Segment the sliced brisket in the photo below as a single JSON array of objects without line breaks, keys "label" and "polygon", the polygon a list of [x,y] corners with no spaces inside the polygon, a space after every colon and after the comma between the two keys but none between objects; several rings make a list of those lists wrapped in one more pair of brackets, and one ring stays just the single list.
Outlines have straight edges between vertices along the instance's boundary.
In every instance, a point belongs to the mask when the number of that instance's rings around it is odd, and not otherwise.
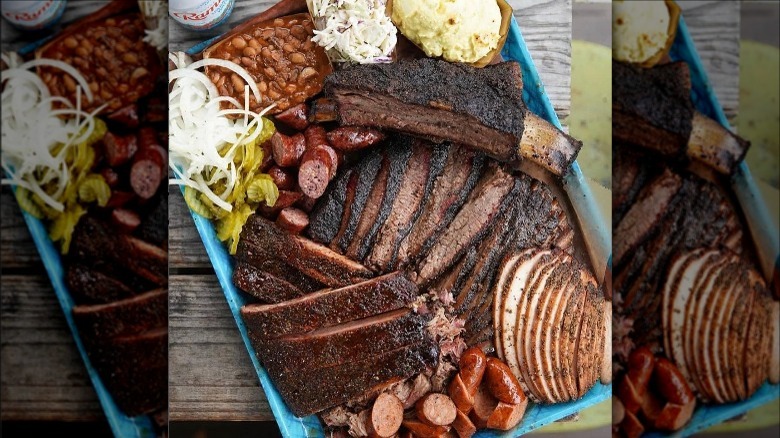
[{"label": "sliced brisket", "polygon": [[306,373],[285,373],[272,377],[277,388],[294,414],[301,417],[318,412],[344,403],[378,386],[385,385],[389,382],[399,382],[436,365],[439,351],[437,343],[429,340],[418,344],[393,350],[376,356],[358,357],[350,363],[312,370]]},{"label": "sliced brisket", "polygon": [[324,196],[319,199],[314,209],[310,215],[310,220],[307,234],[315,241],[329,246],[338,233],[344,214],[344,210],[348,195],[348,186],[353,173],[353,169],[348,169],[344,172],[340,173],[336,179],[329,187]]},{"label": "sliced brisket", "polygon": [[236,260],[240,263],[245,263],[259,270],[278,278],[283,279],[302,291],[304,293],[310,293],[319,290],[323,288],[323,284],[307,276],[297,269],[283,261],[278,259],[276,254],[269,253],[265,247],[259,247],[240,241],[237,249]]},{"label": "sliced brisket", "polygon": [[241,233],[241,243],[256,250],[261,248],[270,254],[274,254],[281,260],[299,270],[306,275],[328,286],[337,287],[358,282],[372,276],[372,272],[360,264],[349,259],[322,245],[316,243],[305,237],[291,234],[283,230],[268,220],[258,215],[253,215],[247,221]]},{"label": "sliced brisket", "polygon": [[138,292],[124,282],[114,278],[90,266],[79,263],[70,263],[66,269],[65,276],[65,283],[71,295],[76,303],[81,304],[93,304],[106,303],[127,298],[134,295]]},{"label": "sliced brisket", "polygon": [[392,269],[396,264],[397,253],[401,242],[408,234],[420,214],[424,199],[429,195],[436,177],[441,173],[446,157],[447,147],[421,144],[421,140],[412,140],[409,145],[413,152],[406,168],[389,216],[379,231],[371,252],[366,260],[366,265],[378,272],[386,272]]},{"label": "sliced brisket", "polygon": [[348,219],[344,230],[336,243],[342,253],[346,253],[349,246],[356,234],[364,210],[378,175],[383,159],[382,153],[377,149],[372,149],[371,152],[358,163],[355,170],[358,176],[353,200],[349,207],[345,210],[345,215]]},{"label": "sliced brisket", "polygon": [[425,285],[439,277],[463,255],[467,250],[484,236],[495,219],[500,214],[502,207],[514,186],[514,177],[498,166],[491,164],[467,201],[447,229],[443,232],[426,257],[418,266],[418,284]]},{"label": "sliced brisket", "polygon": [[256,353],[271,375],[287,372],[304,372],[311,369],[351,363],[355,358],[372,356],[422,342],[425,338],[425,326],[430,317],[417,314],[407,307],[374,316],[320,329],[304,334],[296,334],[262,342],[255,342]]},{"label": "sliced brisket", "polygon": [[277,303],[301,296],[303,293],[300,289],[290,283],[283,277],[279,277],[259,269],[247,263],[238,262],[235,266],[232,278],[234,284],[240,289],[265,303]]},{"label": "sliced brisket", "polygon": [[328,289],[277,304],[263,305],[253,304],[242,307],[241,314],[248,328],[250,337],[261,340],[281,337],[286,335],[297,334],[379,314],[404,307],[416,298],[418,293],[417,287],[404,274],[397,272],[338,289]]},{"label": "sliced brisket", "polygon": [[73,307],[73,317],[80,334],[86,339],[101,342],[114,337],[131,335],[158,328],[167,327],[168,319],[168,290],[158,289],[127,299],[106,304],[88,305],[78,305]]}]

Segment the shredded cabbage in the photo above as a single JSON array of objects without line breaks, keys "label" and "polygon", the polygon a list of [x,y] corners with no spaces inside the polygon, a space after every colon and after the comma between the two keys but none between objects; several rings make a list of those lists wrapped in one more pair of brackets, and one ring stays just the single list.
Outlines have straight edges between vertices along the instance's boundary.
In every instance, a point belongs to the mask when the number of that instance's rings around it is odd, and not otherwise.
[{"label": "shredded cabbage", "polygon": [[[77,70],[61,61],[46,59],[37,59],[24,63],[16,53],[3,54],[2,59],[9,68],[0,73],[4,88],[2,92],[2,168],[6,172],[1,184],[15,186],[17,199],[21,208],[37,218],[49,220],[49,234],[53,241],[61,243],[61,251],[67,254],[73,229],[87,209],[81,204],[95,202],[104,206],[110,196],[110,190],[100,176],[91,173],[95,162],[94,144],[103,138],[107,130],[105,123],[95,116],[106,107],[106,104],[89,113],[81,110],[81,101],[92,101],[92,94],[85,79]],[[67,99],[50,95],[47,85],[30,69],[43,65],[58,68],[73,76],[78,85],[75,107]],[[78,194],[82,189],[86,197],[82,200]]]},{"label": "shredded cabbage", "polygon": [[158,50],[163,50],[167,49],[168,43],[168,6],[167,1],[157,0],[138,0],[140,10],[145,18],[147,23],[156,21],[154,28],[149,28],[145,29],[145,34],[143,41],[153,46]]},{"label": "shredded cabbage", "polygon": [[[255,82],[243,68],[224,60],[210,59],[194,62],[183,53],[173,53],[168,56],[176,68],[170,72],[169,79],[173,84],[169,97],[169,164],[176,178],[169,183],[184,186],[184,198],[191,210],[204,217],[216,221],[217,237],[228,242],[231,255],[235,253],[242,227],[248,218],[262,204],[273,206],[278,198],[278,190],[269,176],[259,173],[264,157],[262,145],[276,132],[273,123],[263,116],[272,106],[259,113],[247,109],[250,90],[260,102],[260,93]],[[244,105],[231,98],[221,97],[211,81],[200,69],[208,65],[214,65],[230,69],[246,80]],[[233,108],[225,109],[220,106],[225,101]],[[244,116],[230,119],[228,115]]]},{"label": "shredded cabbage", "polygon": [[315,27],[313,41],[325,49],[332,62],[347,62],[366,63],[389,62],[391,54],[397,43],[397,29],[385,12],[387,0],[307,0],[307,6],[314,19]]}]

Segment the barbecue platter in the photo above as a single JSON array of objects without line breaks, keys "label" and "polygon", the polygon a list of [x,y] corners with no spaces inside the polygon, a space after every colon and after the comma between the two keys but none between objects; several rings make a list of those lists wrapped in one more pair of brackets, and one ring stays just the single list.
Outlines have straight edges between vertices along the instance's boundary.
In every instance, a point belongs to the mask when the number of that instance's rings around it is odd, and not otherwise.
[{"label": "barbecue platter", "polygon": [[[449,433],[468,438],[480,429],[516,430],[529,407],[581,400],[596,384],[611,382],[611,305],[603,290],[603,272],[595,271],[576,215],[563,187],[582,145],[525,105],[522,64],[498,56],[509,29],[511,9],[496,6],[494,43],[483,48],[498,55],[489,65],[479,65],[484,53],[467,53],[475,62],[452,62],[425,54],[432,41],[411,42],[388,21],[396,15],[382,1],[284,1],[188,54],[171,53],[171,167],[198,224],[208,219],[213,227],[198,226],[211,255],[231,253],[227,266],[214,262],[224,288],[242,290],[237,322],[254,357],[274,386],[266,389],[270,400],[278,393],[294,417],[316,416],[313,427],[354,436],[440,436]],[[352,14],[369,25],[373,39],[344,44],[328,25]],[[224,242],[221,250],[209,245],[214,239]],[[394,0],[395,9],[410,3]]]},{"label": "barbecue platter", "polygon": [[[701,92],[693,73],[697,63],[671,58],[667,49],[654,63],[613,61],[614,215],[614,295],[615,299],[614,354],[617,389],[615,431],[626,436],[638,436],[647,431],[674,432],[688,426],[698,407],[742,402],[754,396],[768,379],[772,385],[780,381],[780,297],[777,283],[770,284],[771,270],[762,269],[760,243],[753,243],[745,214],[730,182],[743,178],[745,170],[740,167],[750,144],[701,111],[707,107],[691,97]],[[694,425],[686,434],[706,425]],[[777,257],[776,246],[770,257]]]},{"label": "barbecue platter", "polygon": [[[37,47],[27,51],[27,62],[15,53],[3,54],[3,168],[26,218],[99,394],[113,431],[118,434],[159,433],[167,427],[167,228],[166,153],[165,82],[158,79],[165,70],[156,49],[167,42],[145,36],[167,12],[146,4],[142,13],[137,2],[114,2],[74,22]],[[157,432],[152,432],[152,421],[145,415],[154,415]]]}]

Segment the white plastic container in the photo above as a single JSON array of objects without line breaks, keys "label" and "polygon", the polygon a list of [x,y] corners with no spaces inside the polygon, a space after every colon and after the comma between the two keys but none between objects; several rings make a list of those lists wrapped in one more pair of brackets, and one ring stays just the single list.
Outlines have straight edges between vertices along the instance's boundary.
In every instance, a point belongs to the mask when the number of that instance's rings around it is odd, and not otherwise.
[{"label": "white plastic container", "polygon": [[194,30],[206,30],[217,26],[230,16],[234,6],[235,0],[169,0],[169,15],[176,21],[184,26]]},{"label": "white plastic container", "polygon": [[39,1],[9,1],[5,0],[0,3],[3,18],[16,27],[23,30],[40,30],[52,26],[58,22],[62,16],[66,8],[66,1],[55,1],[51,0]]}]

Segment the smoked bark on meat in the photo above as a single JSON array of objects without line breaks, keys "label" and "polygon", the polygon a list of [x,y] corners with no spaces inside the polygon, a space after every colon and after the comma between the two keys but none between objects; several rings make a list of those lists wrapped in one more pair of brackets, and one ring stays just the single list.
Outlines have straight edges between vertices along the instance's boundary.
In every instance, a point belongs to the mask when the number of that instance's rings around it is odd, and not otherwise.
[{"label": "smoked bark on meat", "polygon": [[156,328],[167,326],[168,293],[165,289],[154,290],[128,299],[107,304],[89,305],[78,305],[73,307],[73,317],[81,335],[88,338],[103,340],[119,336],[124,336],[139,333]]},{"label": "smoked bark on meat", "polygon": [[467,201],[447,228],[441,235],[428,254],[418,265],[418,282],[423,285],[430,283],[441,275],[456,262],[459,257],[484,236],[495,219],[499,214],[514,185],[514,178],[499,166],[491,165],[473,191]]},{"label": "smoked bark on meat", "polygon": [[430,195],[425,198],[425,202],[419,218],[408,235],[403,241],[399,250],[399,260],[418,260],[426,254],[444,229],[449,225],[466,200],[481,176],[485,159],[484,154],[472,152],[464,147],[456,145],[450,145],[448,157],[443,170],[436,180]]},{"label": "smoked bark on meat", "polygon": [[365,238],[373,227],[378,217],[387,186],[390,170],[384,151],[380,155],[380,162],[376,177],[372,184],[366,202],[358,219],[357,226],[353,235],[347,247],[345,255],[353,259],[358,259],[359,254],[363,251],[367,251],[367,247],[364,243]]},{"label": "smoked bark on meat", "polygon": [[93,304],[106,303],[127,298],[137,294],[141,290],[150,285],[143,284],[134,286],[132,282],[123,281],[112,276],[97,270],[95,266],[88,266],[80,262],[70,263],[66,269],[65,278],[65,283],[75,302],[81,304]]},{"label": "smoked bark on meat", "polygon": [[433,59],[419,59],[390,64],[374,64],[358,65],[335,72],[326,78],[324,89],[326,94],[332,96],[338,105],[339,121],[345,125],[380,127],[426,137],[437,142],[448,140],[478,149],[499,160],[514,161],[518,159],[518,146],[523,135],[526,107],[522,97],[522,76],[519,64],[515,62],[505,62],[480,69]]},{"label": "smoked bark on meat", "polygon": [[366,263],[371,268],[379,272],[386,272],[398,265],[397,257],[400,244],[407,235],[420,215],[424,200],[429,197],[435,180],[443,170],[448,150],[446,145],[429,145],[421,140],[410,140],[410,146],[412,153],[396,197],[391,208],[391,213],[380,230]]},{"label": "smoked bark on meat", "polygon": [[151,412],[167,405],[168,391],[168,335],[167,328],[159,328],[136,335],[110,339],[110,341],[89,346],[87,350],[89,357],[118,406],[127,415],[134,416]]},{"label": "smoked bark on meat", "polygon": [[[514,240],[509,244],[516,249],[539,248],[549,248],[557,239],[555,232],[561,229],[560,224],[561,218],[565,219],[565,215],[549,188],[543,183],[537,180],[533,180],[530,185],[530,194],[526,197],[521,214],[518,218],[516,226],[517,230]],[[564,228],[570,228],[567,219]],[[560,248],[569,252],[572,248]]]},{"label": "smoked bark on meat", "polygon": [[[360,229],[354,238],[358,240],[354,255],[357,260],[365,260],[373,246],[378,232],[390,215],[393,204],[401,185],[402,179],[413,151],[409,146],[410,138],[406,137],[401,137],[395,139],[386,149],[384,162],[382,166],[386,169],[386,182],[383,188],[382,199],[378,206],[374,219],[362,234]],[[374,212],[366,210],[369,214]]]},{"label": "smoked bark on meat", "polygon": [[252,304],[242,307],[241,314],[248,327],[250,337],[257,339],[270,339],[339,324],[348,321],[368,317],[403,307],[418,297],[417,286],[401,273],[393,273],[339,289],[327,289],[277,304],[265,305]]},{"label": "smoked bark on meat", "polygon": [[304,293],[310,293],[319,290],[323,288],[323,284],[307,276],[297,269],[291,266],[282,260],[278,259],[276,254],[269,253],[268,248],[249,244],[241,240],[237,248],[236,259],[239,263],[245,263],[254,267],[272,276],[283,279],[302,291]]},{"label": "smoked bark on meat", "polygon": [[352,177],[353,169],[347,169],[344,173],[342,171],[326,192],[324,196],[320,198],[310,216],[310,220],[307,234],[315,241],[328,246],[336,236],[343,218],[345,205],[347,198],[347,188],[350,178]]},{"label": "smoked bark on meat", "polygon": [[80,220],[74,231],[70,255],[71,259],[87,262],[94,262],[98,265],[105,264],[113,264],[121,267],[132,274],[152,283],[161,286],[167,284],[168,272],[167,252],[158,247],[131,236],[118,234],[102,221],[92,216],[86,216]]},{"label": "smoked bark on meat", "polygon": [[350,363],[356,358],[373,356],[399,348],[420,343],[425,340],[425,327],[431,315],[420,315],[407,308],[397,310],[320,329],[303,334],[289,335],[281,338],[255,343],[257,355],[271,375],[287,372],[304,372],[310,369]]},{"label": "smoked bark on meat", "polygon": [[367,156],[362,159],[356,166],[357,182],[353,201],[350,206],[346,209],[345,213],[348,217],[346,227],[336,244],[342,253],[346,253],[347,249],[352,241],[357,231],[361,216],[364,210],[370,194],[377,178],[383,159],[382,153],[376,149],[372,149]]},{"label": "smoked bark on meat", "polygon": [[278,277],[246,263],[238,262],[235,267],[232,278],[233,283],[240,289],[265,303],[276,303],[288,300],[303,295],[302,291],[282,277]]},{"label": "smoked bark on meat", "polygon": [[639,193],[653,175],[654,169],[647,165],[648,161],[648,157],[643,152],[629,146],[618,145],[617,147],[613,147],[613,158],[614,162],[613,171],[613,195],[612,199],[613,219],[613,228],[616,228],[620,221],[627,211],[633,204]]},{"label": "smoked bark on meat", "polygon": [[694,110],[690,94],[691,86],[689,68],[685,62],[675,62],[649,69],[637,67],[613,60],[613,137],[617,141],[636,146],[649,148],[665,155],[674,157],[683,156],[691,133]]},{"label": "smoked bark on meat", "polygon": [[306,275],[328,286],[337,287],[358,282],[372,276],[371,272],[365,267],[322,245],[316,243],[305,237],[291,234],[280,228],[272,222],[258,215],[252,215],[247,221],[241,233],[241,241],[246,242],[246,246],[263,247],[268,252],[277,256],[281,260],[299,270]]},{"label": "smoked bark on meat", "polygon": [[387,352],[377,356],[359,357],[349,363],[323,368],[314,369],[304,373],[287,373],[275,377],[274,383],[290,408],[296,416],[306,416],[346,402],[361,395],[377,385],[386,385],[388,381],[401,381],[421,372],[427,368],[434,368],[437,362],[439,350],[436,342],[429,340],[421,343]]},{"label": "smoked bark on meat", "polygon": [[166,192],[161,191],[152,200],[149,207],[142,215],[142,220],[139,228],[134,231],[134,235],[143,240],[163,248],[167,248],[168,232],[168,198]]}]

